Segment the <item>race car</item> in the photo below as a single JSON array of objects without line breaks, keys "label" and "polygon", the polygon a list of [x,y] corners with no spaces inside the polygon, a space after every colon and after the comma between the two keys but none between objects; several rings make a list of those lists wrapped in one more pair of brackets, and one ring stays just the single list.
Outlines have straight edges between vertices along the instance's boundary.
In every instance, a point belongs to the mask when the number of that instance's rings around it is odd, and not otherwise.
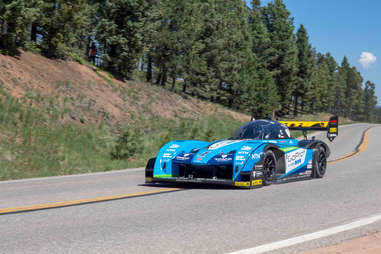
[{"label": "race car", "polygon": [[[315,138],[307,139],[306,131],[327,131],[327,136],[331,143],[338,134],[338,116],[333,116],[327,121],[277,121],[264,119],[251,121],[239,128],[231,138],[211,142],[195,140],[178,140],[167,143],[159,150],[157,157],[149,160],[145,170],[146,183],[161,183],[166,182],[220,184],[248,188],[254,188],[281,182],[305,178],[322,178],[326,172],[327,160],[330,154],[330,150],[326,143]],[[291,138],[290,130],[302,130],[305,137],[304,141]]]}]

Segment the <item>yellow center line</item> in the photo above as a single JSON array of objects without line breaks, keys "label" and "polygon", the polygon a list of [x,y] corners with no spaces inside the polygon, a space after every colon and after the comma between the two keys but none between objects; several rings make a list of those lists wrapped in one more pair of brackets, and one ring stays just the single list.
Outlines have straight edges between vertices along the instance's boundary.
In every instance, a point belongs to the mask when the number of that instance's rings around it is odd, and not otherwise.
[{"label": "yellow center line", "polygon": [[360,143],[355,151],[349,154],[343,156],[339,158],[329,161],[328,164],[333,164],[345,159],[347,159],[355,156],[359,154],[364,151],[368,146],[368,142],[369,130],[372,128],[370,127],[366,129],[363,134],[362,139]]},{"label": "yellow center line", "polygon": [[161,189],[149,191],[132,193],[126,194],[114,195],[95,198],[89,198],[69,201],[57,202],[41,204],[26,206],[15,207],[0,209],[0,215],[4,214],[22,212],[37,210],[62,207],[69,206],[85,204],[97,202],[107,201],[121,199],[144,196],[162,193],[177,191],[182,190],[179,188],[161,188]]}]

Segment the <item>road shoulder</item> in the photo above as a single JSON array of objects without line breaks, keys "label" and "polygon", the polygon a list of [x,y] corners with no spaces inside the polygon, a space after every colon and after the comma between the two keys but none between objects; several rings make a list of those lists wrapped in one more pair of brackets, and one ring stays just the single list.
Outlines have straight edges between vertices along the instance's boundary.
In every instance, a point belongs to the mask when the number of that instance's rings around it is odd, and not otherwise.
[{"label": "road shoulder", "polygon": [[301,252],[298,254],[377,254],[381,253],[381,232],[372,234],[361,237],[348,240],[329,246],[310,250]]}]

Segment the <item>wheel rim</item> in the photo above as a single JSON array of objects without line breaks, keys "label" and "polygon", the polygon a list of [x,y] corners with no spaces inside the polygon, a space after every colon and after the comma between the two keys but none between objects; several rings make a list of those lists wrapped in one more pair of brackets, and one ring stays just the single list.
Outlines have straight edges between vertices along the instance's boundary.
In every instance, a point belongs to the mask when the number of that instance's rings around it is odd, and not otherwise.
[{"label": "wheel rim", "polygon": [[325,172],[327,163],[325,153],[323,152],[322,151],[319,155],[318,166],[319,166],[318,168],[320,172],[321,173],[323,174]]},{"label": "wheel rim", "polygon": [[275,172],[275,161],[271,156],[267,156],[264,163],[264,176],[266,180],[271,180]]}]

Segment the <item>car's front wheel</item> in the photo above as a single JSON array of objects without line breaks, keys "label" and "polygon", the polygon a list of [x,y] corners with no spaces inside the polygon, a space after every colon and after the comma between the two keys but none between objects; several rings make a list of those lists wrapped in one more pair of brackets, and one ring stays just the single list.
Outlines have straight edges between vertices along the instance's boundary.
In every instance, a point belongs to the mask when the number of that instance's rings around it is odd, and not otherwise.
[{"label": "car's front wheel", "polygon": [[264,153],[263,176],[263,185],[268,185],[272,184],[273,181],[275,176],[276,170],[276,158],[274,154],[271,150],[269,150]]}]

